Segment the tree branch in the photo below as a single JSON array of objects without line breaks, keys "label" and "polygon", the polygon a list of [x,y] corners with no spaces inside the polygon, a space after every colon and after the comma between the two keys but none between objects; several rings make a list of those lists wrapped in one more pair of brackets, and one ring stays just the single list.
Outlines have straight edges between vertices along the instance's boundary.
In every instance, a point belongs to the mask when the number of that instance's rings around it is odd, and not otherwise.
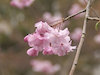
[{"label": "tree branch", "polygon": [[78,61],[81,50],[84,40],[86,32],[86,28],[89,15],[90,8],[91,4],[91,0],[88,0],[88,2],[86,8],[86,13],[84,21],[82,34],[79,44],[77,48],[77,51],[73,62],[72,67],[69,73],[69,75],[73,75]]},{"label": "tree branch", "polygon": [[60,20],[55,23],[51,24],[51,27],[54,27],[61,23],[66,21],[82,13],[86,12],[86,9],[84,9],[74,14],[67,17]]},{"label": "tree branch", "polygon": [[86,9],[84,9],[76,13],[65,18],[64,18],[63,22],[68,20],[69,19],[70,19],[84,12],[86,12]]},{"label": "tree branch", "polygon": [[88,17],[88,20],[100,21],[100,18],[94,17]]}]

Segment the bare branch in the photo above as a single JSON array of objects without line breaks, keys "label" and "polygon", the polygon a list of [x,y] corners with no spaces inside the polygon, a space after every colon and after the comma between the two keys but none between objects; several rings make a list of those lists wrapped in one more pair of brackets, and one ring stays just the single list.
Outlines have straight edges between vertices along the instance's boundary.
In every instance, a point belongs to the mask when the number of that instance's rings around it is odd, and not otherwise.
[{"label": "bare branch", "polygon": [[66,21],[82,13],[86,12],[86,9],[84,9],[74,14],[67,17],[60,20],[55,23],[51,24],[52,27],[54,27],[61,23]]},{"label": "bare branch", "polygon": [[88,17],[88,20],[100,21],[100,18],[94,17]]},{"label": "bare branch", "polygon": [[84,21],[82,34],[79,44],[77,48],[77,51],[73,62],[72,67],[69,73],[69,75],[73,75],[78,61],[81,50],[84,40],[86,32],[86,28],[89,14],[91,4],[91,0],[88,0],[87,6],[86,9],[86,13]]},{"label": "bare branch", "polygon": [[84,9],[72,15],[67,17],[68,18],[64,18],[64,21],[68,21],[67,20],[72,18],[84,12],[86,12],[86,9]]}]

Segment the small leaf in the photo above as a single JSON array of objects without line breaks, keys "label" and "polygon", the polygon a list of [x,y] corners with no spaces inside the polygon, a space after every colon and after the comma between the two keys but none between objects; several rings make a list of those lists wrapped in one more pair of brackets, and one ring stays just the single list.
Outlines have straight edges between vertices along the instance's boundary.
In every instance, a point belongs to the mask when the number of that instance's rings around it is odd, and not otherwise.
[{"label": "small leaf", "polygon": [[98,32],[98,28],[100,21],[98,21],[95,26],[95,28]]}]

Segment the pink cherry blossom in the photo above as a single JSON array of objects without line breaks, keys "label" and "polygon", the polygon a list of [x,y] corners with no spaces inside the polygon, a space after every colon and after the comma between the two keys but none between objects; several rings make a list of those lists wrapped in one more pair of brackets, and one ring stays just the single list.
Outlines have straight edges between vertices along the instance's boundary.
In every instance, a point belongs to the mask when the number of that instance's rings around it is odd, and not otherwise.
[{"label": "pink cherry blossom", "polygon": [[[58,30],[58,29],[55,29],[52,31],[52,33],[47,33],[46,35],[49,40],[51,44],[51,47],[52,47],[52,51],[55,55],[62,56],[66,55],[68,52],[72,51],[72,49],[75,49],[75,47],[72,48],[72,46],[69,45],[71,44],[70,37],[68,36],[69,35],[69,32],[67,28],[63,30]],[[71,49],[72,48],[72,49]]]},{"label": "pink cherry blossom", "polygon": [[46,12],[43,14],[43,18],[46,22],[51,23],[55,21],[60,20],[62,19],[62,15],[59,13],[55,13],[54,15],[50,14],[52,13]]},{"label": "pink cherry blossom", "polygon": [[79,41],[81,37],[82,33],[82,29],[80,28],[76,28],[71,34],[71,38],[75,41]]},{"label": "pink cherry blossom", "polygon": [[48,42],[46,41],[45,37],[40,36],[40,34],[34,33],[35,34],[30,34],[25,37],[24,39],[26,42],[26,38],[29,46],[34,48],[35,50],[42,51],[44,47],[45,46],[46,46]]},{"label": "pink cherry blossom", "polygon": [[[68,13],[69,13],[69,15],[75,14],[76,13],[80,11],[81,10],[82,10],[81,6],[78,4],[73,4],[71,8]],[[84,13],[82,13],[78,15],[74,18],[83,17]]]},{"label": "pink cherry blossom", "polygon": [[[51,23],[57,22],[62,20],[62,16],[60,12],[55,12],[53,15],[49,12],[45,12],[43,15],[43,20],[47,22],[49,24],[53,24]],[[66,25],[67,25],[71,22],[67,21],[65,22],[61,24],[60,23],[60,28],[63,29],[65,24]]]},{"label": "pink cherry blossom", "polygon": [[31,56],[38,56],[38,50],[33,49],[35,48],[29,48],[31,49],[27,50],[27,54]]},{"label": "pink cherry blossom", "polygon": [[60,70],[60,65],[57,64],[53,65],[52,64],[50,61],[44,60],[45,61],[39,60],[32,60],[31,63],[33,71],[38,72],[42,72],[48,75],[49,73],[49,75],[53,75],[55,73]]},{"label": "pink cherry blossom", "polygon": [[97,43],[100,43],[100,34],[99,34],[94,37],[94,41]]},{"label": "pink cherry blossom", "polygon": [[35,33],[31,34],[28,34],[24,39],[27,43],[28,41],[28,45],[31,47],[33,47],[27,51],[27,54],[31,56],[37,56],[39,52],[41,52],[45,55],[49,55],[54,54],[59,56],[63,56],[67,54],[69,52],[73,51],[74,48],[75,50],[75,46],[71,46],[71,40],[69,36],[69,33],[68,28],[66,28],[63,30],[55,29],[51,27],[45,22],[41,22],[43,21],[36,23],[35,26],[36,28]]},{"label": "pink cherry blossom", "polygon": [[37,28],[36,31],[38,33],[41,35],[42,35],[47,32],[49,32],[53,30],[52,26],[51,28],[46,22],[39,21],[41,22],[36,23],[35,26]]},{"label": "pink cherry blossom", "polygon": [[13,6],[14,6],[21,9],[25,7],[29,7],[35,0],[12,0],[10,4]]}]

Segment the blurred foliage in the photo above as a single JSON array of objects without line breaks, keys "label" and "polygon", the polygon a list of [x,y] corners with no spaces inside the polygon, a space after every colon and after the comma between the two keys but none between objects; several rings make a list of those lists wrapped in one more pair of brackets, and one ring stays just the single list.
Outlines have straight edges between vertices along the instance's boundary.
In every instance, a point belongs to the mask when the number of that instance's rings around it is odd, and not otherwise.
[{"label": "blurred foliage", "polygon": [[[25,8],[22,10],[19,9],[11,6],[10,3],[11,0],[0,0],[0,75],[45,75],[43,74],[34,72],[33,70],[32,72],[32,68],[30,65],[30,60],[35,59],[51,60],[53,63],[57,63],[61,65],[62,67],[61,71],[54,75],[67,75],[64,73],[68,73],[75,54],[75,50],[74,52],[62,57],[52,55],[48,56],[45,56],[41,54],[38,55],[40,56],[35,57],[31,57],[26,54],[27,49],[29,48],[27,44],[23,41],[24,36],[25,36],[29,33],[35,32],[34,31],[35,27],[34,26],[35,23],[43,19],[42,18],[43,13],[48,12],[54,14],[55,10],[60,11],[63,16],[64,17],[68,16],[68,11],[71,7],[72,5],[76,3],[80,4],[83,8],[86,6],[79,3],[79,1],[77,0],[37,0],[30,6],[32,7]],[[94,70],[98,64],[99,66],[100,64],[100,44],[96,44],[93,39],[95,35],[99,33],[100,31],[100,29],[98,29],[98,33],[95,29],[95,23],[97,22],[93,22],[89,21],[87,28],[87,33],[84,45],[83,45],[81,54],[78,65],[75,72],[75,75],[94,75]],[[75,19],[76,18],[71,19],[69,25],[67,26],[71,32],[77,27],[82,27],[84,16],[83,18]],[[100,8],[99,10],[100,5],[100,1],[98,0],[96,0],[94,4],[93,3],[93,7],[96,11],[96,12],[100,13]],[[91,16],[96,16],[95,14],[91,12]],[[73,42],[73,44],[77,45],[79,43]],[[56,8],[56,4],[57,2],[59,6],[57,7]],[[100,17],[100,14],[98,14],[99,15]]]}]

